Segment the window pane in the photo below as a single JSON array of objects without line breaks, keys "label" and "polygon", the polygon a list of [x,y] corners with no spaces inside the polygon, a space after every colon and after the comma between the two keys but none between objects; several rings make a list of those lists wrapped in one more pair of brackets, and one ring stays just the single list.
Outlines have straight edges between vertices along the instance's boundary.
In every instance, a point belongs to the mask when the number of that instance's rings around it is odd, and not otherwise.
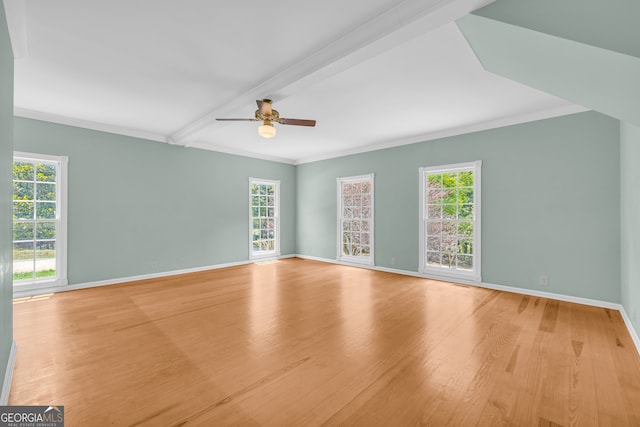
[{"label": "window pane", "polygon": [[252,206],[258,207],[259,205],[259,200],[260,200],[259,196],[252,196],[251,198],[251,202]]},{"label": "window pane", "polygon": [[365,220],[361,221],[361,231],[365,232],[369,232],[371,230],[370,221],[368,220]]},{"label": "window pane", "polygon": [[472,220],[473,218],[473,205],[469,204],[463,204],[465,205],[460,205],[458,211],[458,219],[463,219]]},{"label": "window pane", "polygon": [[442,183],[444,188],[455,188],[457,185],[457,173],[453,172],[455,173],[447,173],[442,175]]},{"label": "window pane", "polygon": [[455,204],[457,203],[456,190],[454,189],[446,189],[448,190],[443,190],[442,201],[442,203],[449,204]]},{"label": "window pane", "polygon": [[427,209],[428,211],[428,218],[431,219],[441,219],[442,215],[442,206],[440,205],[428,205]]},{"label": "window pane", "polygon": [[56,182],[56,168],[54,165],[46,164],[36,164],[36,181],[43,182]]},{"label": "window pane", "polygon": [[456,209],[457,207],[456,205],[452,205],[448,204],[442,206],[443,218],[446,219],[456,219],[457,215]]},{"label": "window pane", "polygon": [[56,184],[41,183],[37,183],[37,200],[41,200],[56,201]]},{"label": "window pane", "polygon": [[33,260],[35,255],[34,248],[34,242],[22,242],[18,243],[13,243],[13,260],[16,261]]},{"label": "window pane", "polygon": [[353,220],[351,223],[351,230],[354,231],[360,231],[361,229],[361,222],[358,220]]},{"label": "window pane", "polygon": [[362,193],[364,193],[371,194],[371,182],[368,181],[368,180],[361,183],[361,189]]},{"label": "window pane", "polygon": [[443,190],[429,190],[428,195],[428,203],[431,204],[441,204],[444,193]]},{"label": "window pane", "polygon": [[428,176],[428,188],[432,189],[437,188],[441,188],[442,186],[442,175],[440,174],[433,174]]},{"label": "window pane", "polygon": [[458,203],[462,204],[467,203],[473,203],[473,189],[459,189],[458,192]]},{"label": "window pane", "polygon": [[19,180],[34,181],[34,166],[32,163],[22,162],[14,162],[13,169],[13,180]]},{"label": "window pane", "polygon": [[260,195],[266,195],[268,193],[267,189],[267,185],[260,185]]},{"label": "window pane", "polygon": [[33,219],[34,215],[34,202],[13,202],[13,215],[14,219]]},{"label": "window pane", "polygon": [[13,182],[13,200],[34,200],[34,184],[26,182]]},{"label": "window pane", "polygon": [[55,219],[56,215],[56,202],[36,202],[36,219]]},{"label": "window pane", "polygon": [[458,234],[462,236],[472,236],[473,234],[473,223],[471,222],[460,222],[458,226]]},{"label": "window pane", "polygon": [[56,235],[56,222],[38,222],[36,225],[36,239],[55,239]]},{"label": "window pane", "polygon": [[268,185],[267,188],[267,194],[270,195],[274,195],[275,193],[275,185]]},{"label": "window pane", "polygon": [[370,246],[363,246],[361,249],[361,255],[364,256],[370,256]]},{"label": "window pane", "polygon": [[437,221],[431,221],[427,223],[427,235],[432,236],[438,236],[441,234],[442,228],[442,223]]},{"label": "window pane", "polygon": [[459,254],[472,255],[473,253],[473,240],[469,238],[458,239],[458,252]]},{"label": "window pane", "polygon": [[430,251],[441,251],[441,247],[440,236],[436,236],[436,237],[431,236],[427,238],[427,250]]},{"label": "window pane", "polygon": [[34,240],[34,222],[13,222],[13,241],[26,240]]},{"label": "window pane", "polygon": [[441,254],[438,252],[428,252],[427,255],[427,264],[433,266],[440,266],[441,262]]},{"label": "window pane", "polygon": [[451,236],[456,236],[457,234],[457,227],[458,223],[455,221],[443,221],[442,224],[442,233],[444,237],[444,235]]},{"label": "window pane", "polygon": [[364,245],[370,245],[370,233],[361,233],[361,243]]},{"label": "window pane", "polygon": [[458,268],[462,269],[471,270],[473,267],[473,257],[468,255],[458,255],[457,258],[457,264]]},{"label": "window pane", "polygon": [[35,254],[37,259],[51,259],[51,258],[55,259],[56,254],[55,247],[55,242],[51,241],[36,241],[36,249]]},{"label": "window pane", "polygon": [[459,172],[458,177],[458,186],[461,187],[473,187],[474,183],[474,172],[472,171],[462,171],[464,172]]},{"label": "window pane", "polygon": [[342,230],[345,231],[345,232],[350,230],[350,221],[348,220],[344,220],[342,223]]}]

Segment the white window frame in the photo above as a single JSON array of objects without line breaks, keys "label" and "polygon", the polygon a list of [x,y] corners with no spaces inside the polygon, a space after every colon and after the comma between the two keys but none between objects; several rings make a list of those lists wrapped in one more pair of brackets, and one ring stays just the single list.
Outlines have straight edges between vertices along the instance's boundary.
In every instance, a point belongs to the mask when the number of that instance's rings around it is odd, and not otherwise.
[{"label": "white window frame", "polygon": [[68,208],[67,204],[68,192],[68,156],[57,156],[14,151],[13,156],[13,162],[20,161],[36,163],[52,164],[56,165],[56,253],[56,277],[52,279],[48,278],[40,279],[35,278],[31,279],[26,279],[14,282],[13,289],[19,293],[23,293],[43,289],[66,286],[68,285],[67,268],[67,252]]},{"label": "white window frame", "polygon": [[[375,222],[374,217],[374,208],[375,204],[374,199],[374,173],[364,175],[345,177],[339,177],[336,179],[337,185],[337,260],[344,263],[373,266],[374,264],[374,226]],[[342,186],[346,183],[351,183],[364,182],[366,181],[370,182],[371,188],[370,244],[370,251],[369,256],[351,256],[343,254],[343,236],[342,223],[343,219]]]},{"label": "white window frame", "polygon": [[[280,180],[272,180],[249,177],[248,203],[249,221],[249,260],[262,260],[272,258],[277,258],[281,256],[280,243]],[[274,232],[275,247],[273,251],[267,251],[253,252],[253,225],[252,204],[252,186],[261,184],[270,185],[274,185],[274,212],[275,234]]]},{"label": "white window frame", "polygon": [[[421,167],[419,170],[419,186],[420,190],[419,201],[420,210],[419,215],[419,272],[425,276],[434,278],[457,279],[478,283],[482,282],[481,273],[481,179],[481,171],[482,161],[477,161],[473,162],[427,167]],[[426,181],[427,175],[435,173],[446,173],[473,170],[474,174],[474,204],[473,233],[473,267],[471,271],[441,268],[427,265],[425,258],[426,252],[426,229],[425,225],[427,218],[427,206],[426,189],[427,185]]]}]

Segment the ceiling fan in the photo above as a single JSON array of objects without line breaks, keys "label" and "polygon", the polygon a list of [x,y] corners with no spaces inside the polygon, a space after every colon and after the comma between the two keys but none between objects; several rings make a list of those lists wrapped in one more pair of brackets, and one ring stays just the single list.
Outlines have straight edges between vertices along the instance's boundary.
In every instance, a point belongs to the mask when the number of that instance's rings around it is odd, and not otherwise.
[{"label": "ceiling fan", "polygon": [[258,128],[259,135],[265,138],[271,138],[275,136],[276,130],[273,124],[274,122],[285,125],[290,125],[314,127],[316,124],[316,120],[281,118],[278,111],[272,108],[272,100],[268,99],[256,100],[258,108],[255,112],[255,118],[250,118],[246,119],[240,118],[215,118],[219,121],[262,121],[263,125]]}]

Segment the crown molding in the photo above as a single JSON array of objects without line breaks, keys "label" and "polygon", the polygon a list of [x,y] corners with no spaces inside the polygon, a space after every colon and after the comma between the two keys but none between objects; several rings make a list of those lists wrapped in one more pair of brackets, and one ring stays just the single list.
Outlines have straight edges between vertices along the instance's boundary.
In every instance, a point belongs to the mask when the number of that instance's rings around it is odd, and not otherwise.
[{"label": "crown molding", "polygon": [[405,137],[391,140],[372,145],[315,156],[306,157],[295,160],[293,163],[297,165],[335,158],[358,154],[390,148],[424,142],[487,130],[499,128],[518,124],[530,122],[588,111],[590,110],[584,107],[572,104],[568,104],[559,107],[526,114],[517,115],[476,123],[471,125],[452,128],[439,131]]},{"label": "crown molding", "polygon": [[168,137],[156,133],[107,124],[52,114],[44,112],[17,107],[14,107],[14,116],[32,119],[70,126],[105,132],[137,138],[167,143],[169,142]]}]

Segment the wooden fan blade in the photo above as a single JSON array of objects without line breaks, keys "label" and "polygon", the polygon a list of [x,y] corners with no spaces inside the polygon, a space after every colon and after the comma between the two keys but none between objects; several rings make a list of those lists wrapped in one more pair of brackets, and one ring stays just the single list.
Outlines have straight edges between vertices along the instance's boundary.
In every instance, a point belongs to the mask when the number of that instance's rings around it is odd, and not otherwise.
[{"label": "wooden fan blade", "polygon": [[253,122],[261,120],[253,118],[248,119],[242,118],[216,118],[217,121],[251,121]]},{"label": "wooden fan blade", "polygon": [[271,106],[272,101],[268,99],[264,99],[262,100],[256,100],[257,105],[260,112],[263,116],[268,117],[272,115],[272,104]]},{"label": "wooden fan blade", "polygon": [[314,120],[297,119],[283,118],[279,118],[278,123],[285,125],[289,125],[306,126],[313,127],[316,125],[316,121]]}]

